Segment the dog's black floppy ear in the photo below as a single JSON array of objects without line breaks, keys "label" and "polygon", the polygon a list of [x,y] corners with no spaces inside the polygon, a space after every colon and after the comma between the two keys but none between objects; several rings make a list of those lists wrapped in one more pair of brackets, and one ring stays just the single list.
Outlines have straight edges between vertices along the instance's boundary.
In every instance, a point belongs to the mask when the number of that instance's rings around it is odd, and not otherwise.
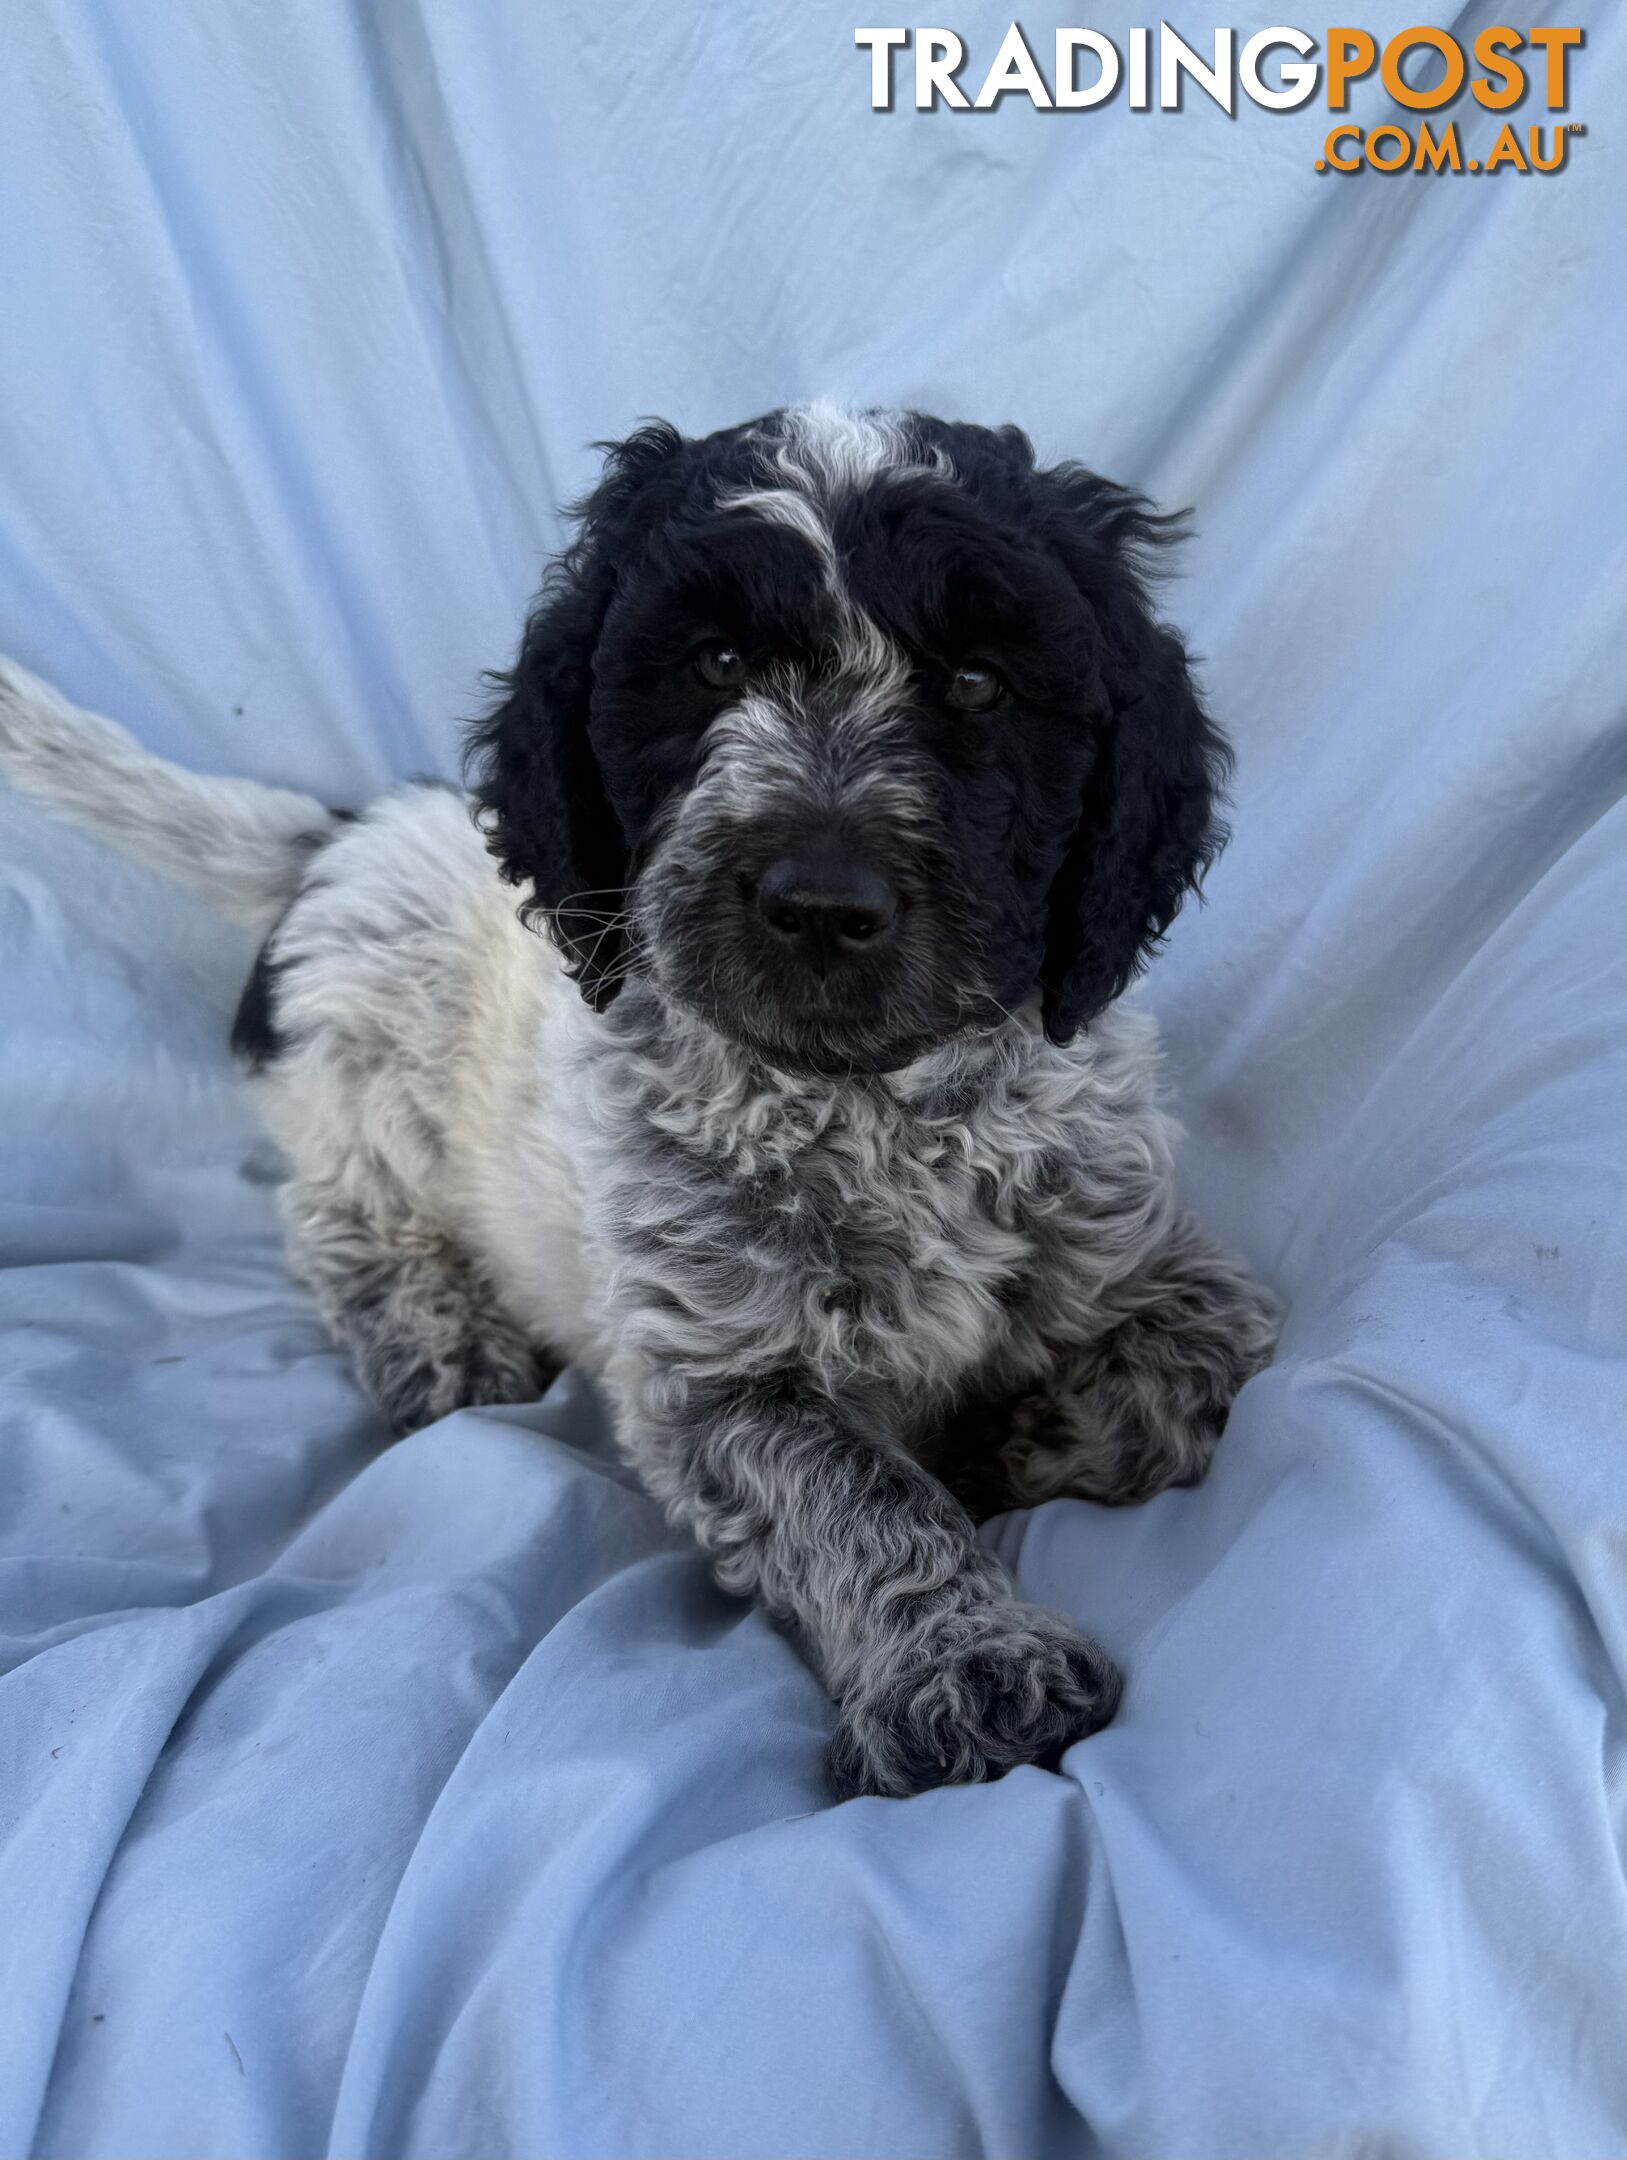
[{"label": "dog's black floppy ear", "polygon": [[1202,709],[1179,637],[1154,619],[1146,589],[1158,550],[1182,534],[1183,520],[1159,515],[1143,498],[1071,465],[1041,475],[1052,542],[1094,613],[1103,638],[1099,750],[1085,788],[1077,830],[1052,888],[1042,985],[1044,1029],[1053,1042],[1066,1043],[1136,977],[1227,836],[1216,812],[1231,758],[1224,738]]},{"label": "dog's black floppy ear", "polygon": [[619,988],[625,941],[619,924],[629,873],[628,840],[606,794],[589,731],[595,649],[619,580],[650,526],[652,483],[673,464],[684,438],[666,423],[653,422],[620,443],[599,444],[606,460],[600,483],[571,513],[577,528],[573,542],[549,567],[513,670],[493,678],[503,694],[494,711],[469,729],[465,763],[481,829],[507,883],[528,889],[519,912],[528,923],[545,923],[587,1001],[602,1011]]}]

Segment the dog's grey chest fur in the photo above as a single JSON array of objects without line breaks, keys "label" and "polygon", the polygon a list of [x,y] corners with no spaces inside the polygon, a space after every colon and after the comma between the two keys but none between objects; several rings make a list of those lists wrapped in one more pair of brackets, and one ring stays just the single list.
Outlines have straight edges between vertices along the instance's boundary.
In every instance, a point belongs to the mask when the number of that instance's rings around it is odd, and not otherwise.
[{"label": "dog's grey chest fur", "polygon": [[[1050,1266],[1054,1219],[1078,1189],[1091,1137],[1080,1112],[1098,1101],[1121,1146],[1123,1086],[1103,1088],[1078,1061],[1061,1073],[1033,1063],[1026,1031],[949,1048],[903,1075],[835,1082],[772,1075],[709,1035],[676,1036],[630,999],[590,1068],[596,1149],[592,1235],[604,1251],[613,1346],[700,1379],[731,1381],[781,1371],[845,1392],[880,1390],[929,1416],[968,1373],[1005,1362],[1035,1278]],[[1150,1096],[1147,1047],[1138,1030],[1133,1057],[1138,1095]]]}]

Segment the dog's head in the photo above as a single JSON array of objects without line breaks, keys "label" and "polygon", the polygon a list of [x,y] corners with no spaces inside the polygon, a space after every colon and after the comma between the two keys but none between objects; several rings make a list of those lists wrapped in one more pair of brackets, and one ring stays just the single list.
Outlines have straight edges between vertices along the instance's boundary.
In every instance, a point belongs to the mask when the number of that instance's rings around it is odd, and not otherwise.
[{"label": "dog's head", "polygon": [[472,778],[491,849],[531,915],[547,922],[586,998],[602,1009],[634,967],[665,996],[784,1068],[807,1071],[885,1071],[1039,993],[1046,1032],[1063,1042],[1127,986],[1220,843],[1215,807],[1226,747],[1196,698],[1181,643],[1149,611],[1148,562],[1170,527],[1140,498],[1072,464],[1039,469],[1026,436],[903,413],[853,414],[818,406],[786,410],[697,441],[655,424],[608,449],[603,480],[579,510],[576,540],[550,571],[501,703],[471,737]]}]

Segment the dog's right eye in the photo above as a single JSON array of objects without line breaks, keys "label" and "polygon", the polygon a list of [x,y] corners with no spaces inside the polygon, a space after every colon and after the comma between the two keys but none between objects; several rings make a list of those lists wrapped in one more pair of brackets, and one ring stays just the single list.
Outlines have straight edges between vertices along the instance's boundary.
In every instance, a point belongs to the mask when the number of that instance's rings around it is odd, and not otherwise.
[{"label": "dog's right eye", "polygon": [[694,666],[701,680],[711,688],[725,690],[741,687],[745,678],[744,659],[737,649],[725,644],[717,644],[702,649],[695,659]]},{"label": "dog's right eye", "polygon": [[1004,693],[1004,683],[998,673],[985,663],[974,661],[960,666],[952,676],[948,688],[948,702],[957,709],[969,713],[985,713],[997,704]]}]

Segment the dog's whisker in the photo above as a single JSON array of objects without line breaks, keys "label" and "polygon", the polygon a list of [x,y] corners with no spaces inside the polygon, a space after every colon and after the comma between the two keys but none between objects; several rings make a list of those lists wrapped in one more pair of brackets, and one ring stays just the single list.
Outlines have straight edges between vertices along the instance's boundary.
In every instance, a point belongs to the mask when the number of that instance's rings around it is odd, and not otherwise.
[{"label": "dog's whisker", "polygon": [[621,927],[622,918],[613,918],[600,929],[584,964],[591,969],[605,944]]}]

